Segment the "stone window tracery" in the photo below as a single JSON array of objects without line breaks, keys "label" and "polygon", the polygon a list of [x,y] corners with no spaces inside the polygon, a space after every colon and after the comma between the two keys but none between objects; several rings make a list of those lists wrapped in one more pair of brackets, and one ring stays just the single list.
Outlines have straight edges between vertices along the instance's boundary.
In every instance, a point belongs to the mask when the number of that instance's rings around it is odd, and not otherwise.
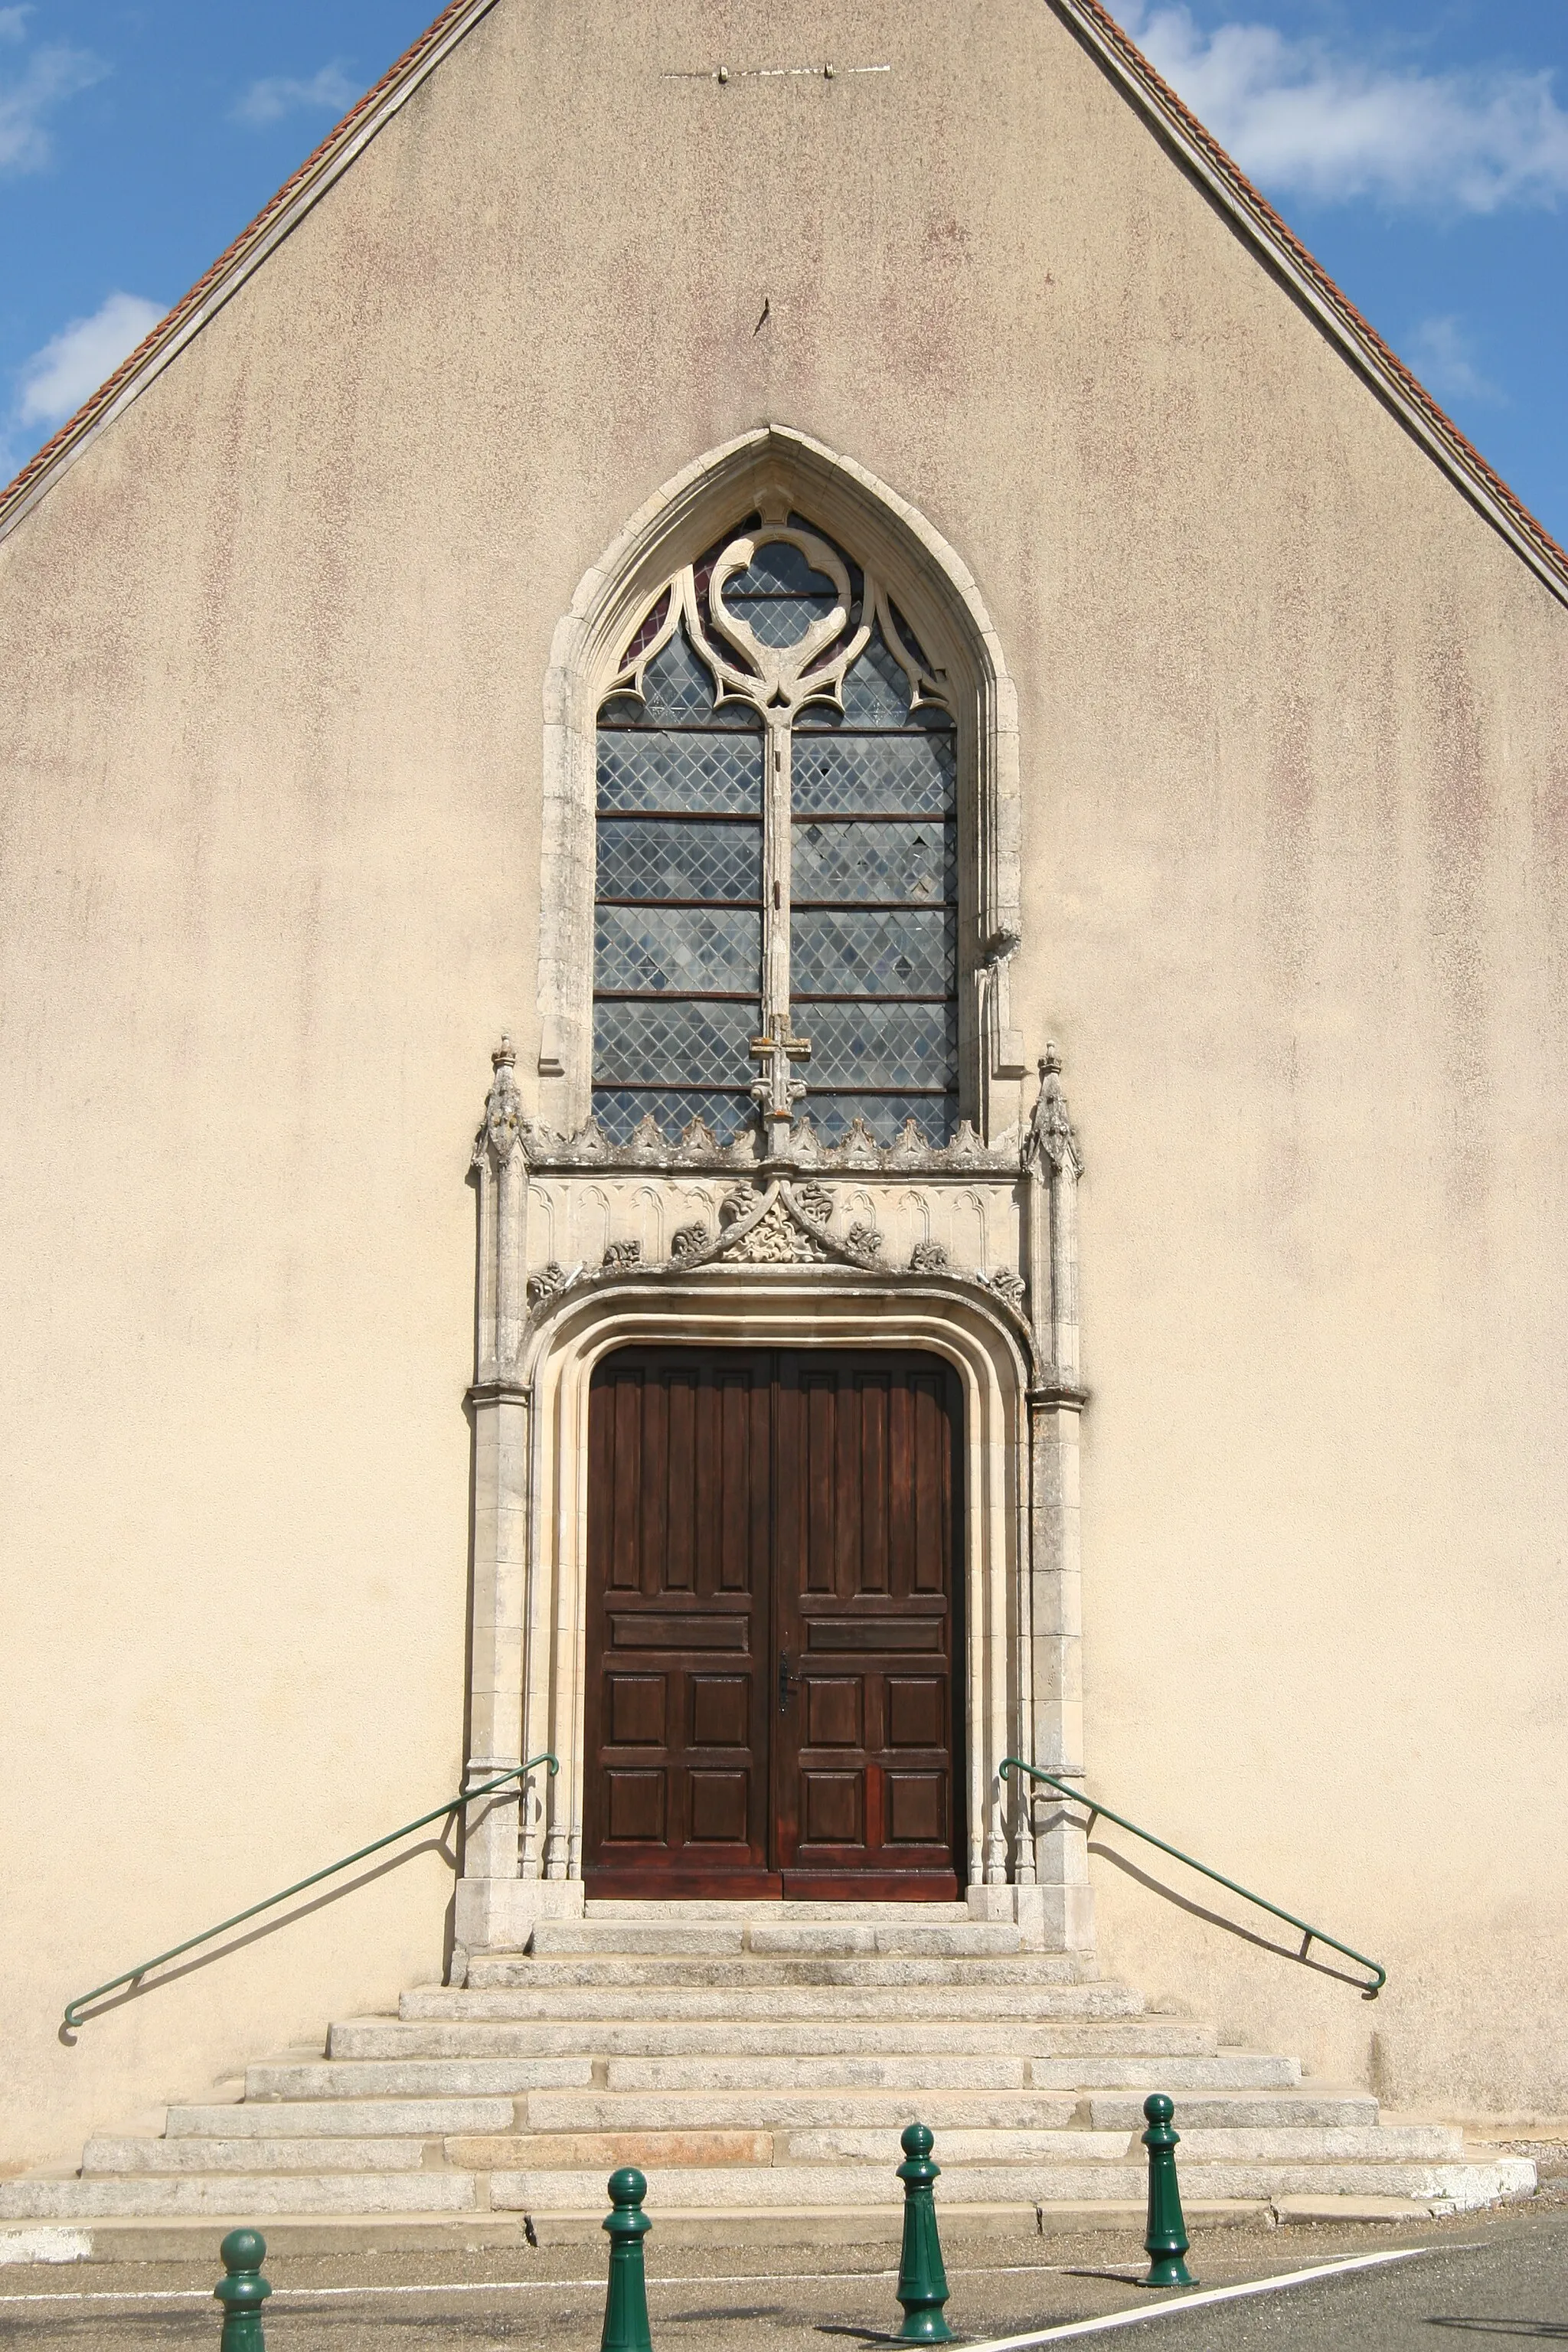
[{"label": "stone window tracery", "polygon": [[624,1142],[648,1113],[671,1139],[698,1118],[727,1142],[757,1113],[771,1138],[808,1116],[826,1142],[839,1141],[856,1119],[887,1143],[911,1119],[926,1140],[945,1143],[958,1119],[958,882],[956,721],[948,684],[875,576],[795,512],[749,521],[664,583],[634,625],[598,719],[593,1110],[608,1139]]}]

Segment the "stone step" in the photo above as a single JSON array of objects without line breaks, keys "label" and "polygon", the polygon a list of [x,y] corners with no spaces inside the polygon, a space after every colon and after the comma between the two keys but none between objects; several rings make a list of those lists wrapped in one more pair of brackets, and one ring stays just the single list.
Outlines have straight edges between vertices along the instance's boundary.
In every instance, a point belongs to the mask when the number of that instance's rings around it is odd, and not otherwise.
[{"label": "stone step", "polygon": [[[962,2127],[943,2132],[936,2153],[944,2183],[959,2168],[973,2164],[1044,2165],[1142,2161],[1128,2134],[1100,2134],[1078,2128],[1057,2131],[1016,2131]],[[780,2136],[784,2145],[776,2160],[783,2163],[889,2165],[899,2151],[898,2137],[887,2129],[835,2126],[799,2130]]]},{"label": "stone step", "polygon": [[1135,2090],[1141,2098],[1155,2088],[1175,2095],[1194,2090],[1258,2089],[1292,2086],[1300,2081],[1300,2062],[1293,2056],[1221,2050],[1213,2055],[1192,2057],[1174,2056],[1158,2061],[1158,2083],[1150,2081],[1150,2068],[1135,2058],[1083,2056],[1060,2058],[1040,2057],[1030,2062],[1030,2084],[1039,2089]]},{"label": "stone step", "polygon": [[1362,2161],[1462,2161],[1467,2154],[1462,2128],[1445,2125],[1378,2125],[1321,2128],[1286,2126],[1221,2128],[1196,2126],[1183,2133],[1183,2164],[1225,2161],[1283,2163]]},{"label": "stone step", "polygon": [[963,1987],[1042,1985],[1079,1981],[1071,1970],[1062,1971],[1059,1956],[1019,1953],[1005,1958],[763,1958],[734,1954],[713,1959],[584,1954],[570,1958],[502,1955],[476,1956],[468,1965],[468,1987],[479,1990],[518,1986],[551,1988],[576,1985],[613,1988],[629,2002],[664,1986],[741,1990],[769,1985],[836,1986],[865,1988],[920,1985]]},{"label": "stone step", "polygon": [[[1528,2190],[1535,2176],[1529,2160],[1502,2158],[1487,2165],[1338,2163],[1268,2166],[1191,2162],[1181,2170],[1184,2196],[1192,2201],[1303,2195],[1318,2199],[1380,2196],[1470,2205]],[[650,2212],[722,2207],[737,2200],[760,2210],[829,2208],[837,2204],[897,2209],[903,2193],[892,2167],[825,2163],[747,2168],[742,2184],[727,2167],[650,2172]],[[942,2176],[941,2194],[945,2206],[1118,2202],[1136,2206],[1146,2189],[1144,2164],[1105,2162],[957,2166]],[[601,2174],[533,2168],[490,2175],[491,2208],[496,2210],[594,2212],[604,2201]]]},{"label": "stone step", "polygon": [[182,2177],[146,2176],[58,2179],[26,2176],[0,2182],[0,2221],[68,2221],[123,2216],[429,2213],[466,2213],[479,2209],[474,2175],[451,2171],[407,2172],[300,2175],[257,2173]]},{"label": "stone step", "polygon": [[[1463,2134],[1452,2126],[1341,2128],[1183,2131],[1180,2169],[1184,2178],[1193,2163],[1226,2161],[1297,2164],[1354,2161],[1393,2162],[1463,2160]],[[1142,2161],[1139,2135],[1081,2129],[1022,2131],[993,2127],[956,2127],[942,2130],[933,2153],[945,2169],[973,2164],[1079,2161],[1089,2158]],[[787,2161],[889,2163],[896,2154],[897,2139],[888,2129],[855,2126],[796,2130],[784,2135]]]},{"label": "stone step", "polygon": [[538,1959],[571,1956],[641,1956],[664,1958],[723,1959],[752,1953],[763,1958],[904,1958],[963,1959],[1009,1957],[1022,1950],[1020,1933],[1013,1925],[956,1923],[936,1926],[733,1920],[726,1924],[634,1920],[540,1922],[533,1930],[530,1951]]},{"label": "stone step", "polygon": [[[1209,2054],[1216,2047],[1212,2027],[1173,2019],[1092,2021],[1022,2020],[985,2022],[921,2020],[752,2021],[745,2030],[744,2047],[754,2055],[895,2055],[924,2051],[1014,2056],[1135,2053],[1144,2056]],[[667,2021],[657,2017],[624,2021],[602,2017],[589,2021],[460,2023],[369,2021],[334,2022],[328,2043],[331,2060],[569,2055],[589,2053],[595,2056],[723,2055],[735,2050],[737,2035],[732,2021]]]},{"label": "stone step", "polygon": [[[863,2088],[905,2089],[916,2093],[937,2088],[1015,2090],[1027,2087],[1026,2059],[1005,2056],[947,2056],[914,2053],[907,2057],[890,2054],[826,2057],[611,2057],[605,2063],[605,2086],[609,2091],[718,2090],[838,2088],[847,2093]],[[1068,2065],[1067,2060],[1042,2063]]]},{"label": "stone step", "polygon": [[778,2149],[772,2131],[749,2128],[671,2130],[635,2127],[603,2131],[522,2132],[496,2137],[458,2136],[445,2142],[446,2161],[458,2170],[478,2172],[536,2168],[613,2168],[630,2162],[642,2169],[773,2165]]},{"label": "stone step", "polygon": [[589,1924],[606,1920],[648,1924],[725,1924],[734,1921],[846,1924],[897,1924],[912,1920],[921,1925],[970,1924],[972,1916],[966,1901],[907,1903],[889,1901],[857,1901],[680,1899],[657,1900],[588,1897],[584,1906],[584,1917]]},{"label": "stone step", "polygon": [[1022,1951],[1022,1937],[1016,1925],[976,1923],[925,1926],[908,1916],[915,1906],[907,1906],[903,1920],[866,1926],[795,1923],[789,1920],[752,1924],[745,1929],[747,1951],[763,1958],[948,1958],[964,1960],[1010,1957]]},{"label": "stone step", "polygon": [[816,2057],[610,2057],[605,2063],[605,2087],[612,2092],[858,2088],[927,2090],[1079,2090],[1110,2087],[1163,2088],[1274,2087],[1299,2080],[1299,2062],[1290,2057],[1233,2051],[1203,2055],[1044,2057],[888,2053]]},{"label": "stone step", "polygon": [[[952,1986],[755,1985],[749,1982],[742,1988],[636,1986],[637,2013],[668,2021],[724,2022],[804,2020],[903,2021],[952,2018],[955,2007]],[[526,1984],[480,1990],[431,1987],[405,1993],[399,2002],[399,2019],[405,2022],[476,2023],[602,2018],[612,2006],[604,1986],[541,1987]],[[1142,1998],[1123,1986],[1098,1983],[1086,1985],[969,1986],[963,1987],[963,2014],[970,2021],[1137,2016],[1145,2013]]]},{"label": "stone step", "polygon": [[441,2138],[454,2134],[506,2132],[512,2127],[516,2110],[512,2097],[264,2100],[252,2105],[190,2105],[170,2107],[164,2129],[167,2138],[313,2137],[412,2136],[420,2139]]},{"label": "stone step", "polygon": [[[1352,2089],[1335,2090],[1315,2081],[1299,2089],[1268,2095],[1247,2091],[1184,2092],[1176,2126],[1183,2134],[1198,2129],[1369,2127],[1379,2121],[1379,2103],[1367,2093]],[[1095,2129],[1142,2131],[1142,2095],[1108,2093],[1092,2095],[1083,2102],[1087,2121]]]},{"label": "stone step", "polygon": [[247,2101],[445,2097],[517,2095],[536,2087],[585,2087],[593,2081],[590,2059],[580,2058],[442,2059],[377,2062],[281,2060],[258,2063],[246,2071]]},{"label": "stone step", "polygon": [[[801,2103],[788,2100],[783,2115],[729,2128],[706,2126],[682,2116],[677,2128],[657,2124],[640,2105],[637,2117],[616,2116],[602,2125],[597,2109],[586,2128],[452,2136],[438,2143],[445,2162],[465,2171],[572,2166],[597,2160],[571,2152],[589,2145],[629,2151],[608,2159],[649,2164],[772,2163],[778,2153],[773,2132],[782,2124],[783,2161],[894,2162],[898,2130],[910,2117],[910,2102],[900,2103],[883,2116],[849,2126],[793,2112]],[[136,2173],[408,2171],[421,2168],[430,2142],[423,2137],[101,2137],[89,2143],[82,2164],[88,2176]],[[1299,2163],[1463,2159],[1463,2135],[1455,2127],[1436,2125],[1319,2129],[1297,2127],[1184,2131],[1184,2167],[1200,2159]],[[1101,2159],[1140,2160],[1134,2133],[1074,2128],[1069,2101],[1016,2120],[994,2113],[994,2102],[966,2102],[977,2121],[942,2120],[937,2153],[944,2166]],[[820,2102],[830,2113],[842,2104],[833,2097]]]},{"label": "stone step", "polygon": [[[157,2138],[100,2137],[87,2143],[82,2167],[84,2176],[144,2173],[163,2174],[379,2171],[414,2171],[423,2167],[426,2141],[416,2137],[261,2137],[255,2135],[227,2138],[190,2136]],[[445,2162],[444,2143],[438,2137],[434,2143]]]},{"label": "stone step", "polygon": [[[529,2132],[626,2134],[640,2127],[663,2132],[743,2129],[776,2130],[832,2125],[844,2120],[847,2105],[841,2087],[812,2091],[791,2087],[775,2091],[639,2093],[636,2094],[543,2092],[531,2094],[525,2104]],[[926,2088],[910,2091],[857,2090],[851,2109],[857,2121],[897,2132],[919,2119],[942,2131],[963,2126],[1025,2129],[1068,2128],[1078,2118],[1082,2102],[1071,2095],[1013,2091],[958,2091]],[[492,2169],[503,2158],[464,2155],[450,2160]],[[460,2143],[466,2148],[496,2145],[483,2136]]]}]

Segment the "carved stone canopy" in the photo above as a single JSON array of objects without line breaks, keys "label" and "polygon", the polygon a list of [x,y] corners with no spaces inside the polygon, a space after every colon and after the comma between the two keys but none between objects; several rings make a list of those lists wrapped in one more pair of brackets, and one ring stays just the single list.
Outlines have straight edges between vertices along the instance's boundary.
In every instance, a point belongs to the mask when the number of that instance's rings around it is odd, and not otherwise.
[{"label": "carved stone canopy", "polygon": [[553,1260],[529,1279],[527,1296],[535,1313],[566,1290],[597,1276],[689,1274],[705,1268],[841,1266],[882,1276],[938,1276],[976,1284],[1026,1321],[1026,1286],[1016,1268],[1006,1265],[993,1269],[954,1266],[944,1245],[930,1241],[916,1244],[906,1265],[889,1263],[882,1233],[862,1214],[838,1226],[841,1201],[825,1184],[774,1176],[754,1184],[736,1184],[719,1201],[717,1227],[691,1222],[674,1232],[668,1260],[647,1259],[637,1241],[616,1240],[606,1246],[597,1268],[581,1263],[568,1267]]},{"label": "carved stone canopy", "polygon": [[1064,1358],[1076,1312],[1073,1190],[1080,1164],[1054,1045],[1041,1057],[1041,1088],[1023,1144],[986,1148],[966,1125],[948,1146],[932,1146],[910,1120],[890,1145],[880,1145],[856,1121],[837,1144],[824,1146],[808,1118],[795,1122],[783,1148],[763,1155],[760,1130],[727,1150],[697,1120],[672,1144],[649,1117],[624,1146],[611,1147],[592,1121],[568,1139],[529,1121],[521,1107],[509,1039],[492,1055],[493,1076],[474,1154],[481,1194],[482,1360],[499,1372],[521,1360],[528,1331],[540,1331],[561,1294],[592,1286],[788,1267],[805,1275],[855,1272],[881,1288],[935,1283],[981,1288],[1029,1334],[1037,1379],[1070,1388],[1077,1368]]}]

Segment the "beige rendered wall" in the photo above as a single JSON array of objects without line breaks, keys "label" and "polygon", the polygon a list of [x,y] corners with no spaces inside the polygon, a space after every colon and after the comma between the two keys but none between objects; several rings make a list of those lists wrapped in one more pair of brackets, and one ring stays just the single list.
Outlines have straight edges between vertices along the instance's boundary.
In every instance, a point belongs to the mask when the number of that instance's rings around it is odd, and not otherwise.
[{"label": "beige rendered wall", "polygon": [[[1376,2010],[1208,1929],[1101,1865],[1106,1957],[1146,1986],[1408,2103],[1563,2111],[1568,1885],[1552,1770],[1562,1732],[1565,613],[1410,441],[1193,188],[1041,0],[740,6],[501,1],[283,247],[0,547],[3,731],[0,1528],[5,1585],[5,2155],[70,2155],[87,2128],[209,2082],[439,1969],[448,1874],[431,1856],[96,2023],[68,2050],[55,2036],[68,1993],[438,1799],[461,1766],[474,1217],[462,1173],[498,1030],[533,1059],[542,676],[552,630],[584,570],[656,487],[710,446],[772,418],[847,452],[921,509],[974,572],[1019,683],[1027,926],[1013,1000],[1032,1047],[1058,1035],[1083,1140],[1088,1756],[1107,1799],[1380,1954],[1394,1979]],[[890,74],[719,84],[678,72],[830,56]]]}]

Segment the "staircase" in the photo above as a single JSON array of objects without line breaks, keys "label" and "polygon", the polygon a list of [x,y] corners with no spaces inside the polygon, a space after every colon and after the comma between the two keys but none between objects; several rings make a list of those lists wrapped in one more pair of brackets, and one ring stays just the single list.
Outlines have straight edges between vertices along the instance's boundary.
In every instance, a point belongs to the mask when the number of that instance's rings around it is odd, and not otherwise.
[{"label": "staircase", "polygon": [[151,2251],[182,2225],[285,2216],[339,2225],[333,2243],[486,2242],[597,2231],[609,2169],[634,2160],[649,2174],[651,2215],[730,2242],[765,2227],[773,2243],[804,2216],[813,2237],[894,2228],[900,2129],[919,2116],[935,2130],[942,2206],[975,2222],[1046,2229],[1142,2207],[1142,2098],[1156,2087],[1174,2096],[1186,2204],[1344,2215],[1458,2210],[1533,2189],[1533,2165],[1467,2146],[1452,2126],[1384,2124],[1369,2094],[1302,2081],[1296,2059],[1218,2045],[1211,2026],[1145,2010],[1137,1992],[1083,1976],[1071,1958],[1023,1951],[1015,1927],[973,1924],[963,1906],[595,1903],[582,1922],[538,1926],[529,1952],[477,1957],[466,1989],[421,1988],[403,1995],[397,2015],[334,2023],[323,2055],[294,2050],[250,2065],[238,2100],[170,2107],[160,2130],[94,2137],[76,2175],[29,2174],[0,2184],[0,2241],[75,2232],[74,2252]]}]

